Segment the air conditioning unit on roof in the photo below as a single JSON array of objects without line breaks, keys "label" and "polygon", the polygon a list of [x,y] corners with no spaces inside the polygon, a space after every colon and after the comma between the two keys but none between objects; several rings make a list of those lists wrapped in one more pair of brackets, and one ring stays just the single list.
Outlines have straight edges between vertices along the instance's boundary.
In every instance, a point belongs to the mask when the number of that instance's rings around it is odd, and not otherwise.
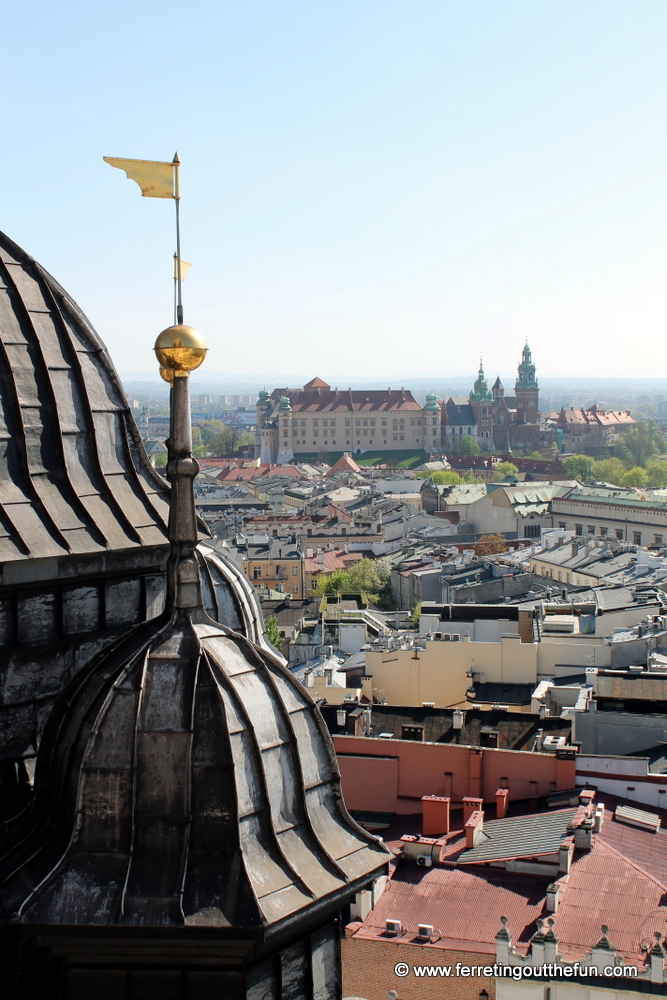
[{"label": "air conditioning unit on roof", "polygon": [[434,929],[433,925],[419,924],[418,927],[417,936],[421,939],[429,940],[433,939]]},{"label": "air conditioning unit on roof", "polygon": [[385,934],[390,935],[399,936],[402,932],[402,924],[400,920],[387,919],[385,923]]}]

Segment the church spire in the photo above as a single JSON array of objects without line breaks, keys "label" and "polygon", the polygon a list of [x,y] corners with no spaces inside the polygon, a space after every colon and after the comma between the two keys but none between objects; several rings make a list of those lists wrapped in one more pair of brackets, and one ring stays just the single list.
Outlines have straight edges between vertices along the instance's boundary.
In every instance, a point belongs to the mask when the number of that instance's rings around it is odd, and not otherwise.
[{"label": "church spire", "polygon": [[521,361],[518,367],[518,376],[515,385],[515,390],[538,390],[535,365],[532,361],[532,353],[527,338],[522,353]]},{"label": "church spire", "polygon": [[480,363],[478,372],[478,376],[474,384],[473,390],[469,393],[469,402],[484,402],[493,400],[493,395],[489,389],[484,370],[482,357],[480,355]]}]

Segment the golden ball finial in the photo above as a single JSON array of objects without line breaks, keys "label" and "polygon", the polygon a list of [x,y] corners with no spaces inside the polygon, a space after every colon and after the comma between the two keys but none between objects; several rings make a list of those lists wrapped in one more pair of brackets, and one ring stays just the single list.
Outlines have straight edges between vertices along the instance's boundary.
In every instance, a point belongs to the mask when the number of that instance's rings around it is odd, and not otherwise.
[{"label": "golden ball finial", "polygon": [[[167,381],[171,381],[174,376],[185,376],[200,366],[204,361],[207,351],[206,343],[200,332],[192,327],[181,325],[174,325],[161,332],[156,341],[154,349],[159,363],[162,377]],[[172,378],[166,375],[168,371]]]}]

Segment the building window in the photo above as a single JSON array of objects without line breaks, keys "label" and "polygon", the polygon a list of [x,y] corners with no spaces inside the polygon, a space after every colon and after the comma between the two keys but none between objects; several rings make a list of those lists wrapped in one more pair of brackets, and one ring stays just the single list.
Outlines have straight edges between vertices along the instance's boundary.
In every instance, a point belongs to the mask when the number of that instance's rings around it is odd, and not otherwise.
[{"label": "building window", "polygon": [[541,535],[541,524],[528,524],[524,526],[524,538],[539,538]]},{"label": "building window", "polygon": [[663,543],[663,535],[661,534],[655,534],[654,537],[654,543],[657,545],[662,545]]},{"label": "building window", "polygon": [[384,426],[388,425],[387,424],[387,420],[386,419],[382,419],[381,421],[381,425]]},{"label": "building window", "polygon": [[351,426],[351,421],[348,419],[346,419],[345,422],[345,426],[347,427]]},{"label": "building window", "polygon": [[566,527],[566,522],[559,522],[558,524],[558,528],[561,529],[565,529]]},{"label": "building window", "polygon": [[608,531],[609,530],[605,527],[601,527],[600,530],[600,535],[603,537],[607,537]]},{"label": "building window", "polygon": [[401,739],[405,740],[418,741],[423,742],[424,732],[424,727],[417,725],[412,726],[410,725],[402,725],[402,730]]},{"label": "building window", "polygon": [[315,427],[319,426],[319,421],[317,420],[313,420],[313,427]]},{"label": "building window", "polygon": [[588,525],[587,528],[587,533],[593,535],[595,534],[595,526],[593,525]]},{"label": "building window", "polygon": [[637,545],[641,545],[641,533],[639,532],[634,532],[633,535],[633,544]]},{"label": "building window", "polygon": [[253,570],[253,579],[257,579],[261,578],[262,574],[261,567],[254,567]]},{"label": "building window", "polygon": [[619,540],[623,540],[623,530],[621,529],[616,529],[615,534],[617,539]]},{"label": "building window", "polygon": [[575,524],[575,535],[580,536],[583,534],[583,525],[579,524]]}]

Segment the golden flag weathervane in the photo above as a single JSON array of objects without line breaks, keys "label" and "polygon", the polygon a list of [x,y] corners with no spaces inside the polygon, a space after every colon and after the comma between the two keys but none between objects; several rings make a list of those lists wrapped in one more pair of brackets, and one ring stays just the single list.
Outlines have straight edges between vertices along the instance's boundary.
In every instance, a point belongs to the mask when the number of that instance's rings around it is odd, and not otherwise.
[{"label": "golden flag weathervane", "polygon": [[174,276],[176,296],[176,310],[175,320],[177,324],[183,324],[182,281],[191,264],[182,261],[180,246],[180,180],[179,176],[180,160],[176,152],[172,162],[138,160],[103,156],[104,161],[115,167],[124,171],[128,179],[135,181],[139,185],[143,197],[167,198],[175,200],[176,218],[176,252],[174,256]]}]

